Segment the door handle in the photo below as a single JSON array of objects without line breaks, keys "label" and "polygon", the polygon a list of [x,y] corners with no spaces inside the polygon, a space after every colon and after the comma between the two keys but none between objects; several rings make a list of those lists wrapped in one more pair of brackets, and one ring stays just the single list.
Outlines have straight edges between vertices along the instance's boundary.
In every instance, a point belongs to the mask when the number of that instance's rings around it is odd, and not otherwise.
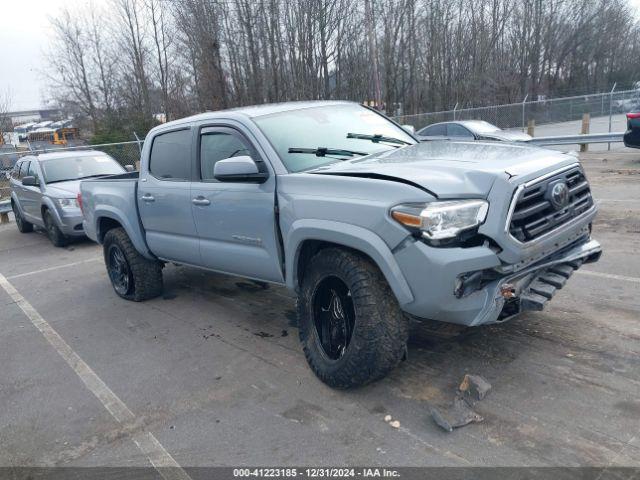
[{"label": "door handle", "polygon": [[148,194],[146,194],[142,196],[141,199],[146,202],[154,202],[155,200],[155,199],[152,195]]},{"label": "door handle", "polygon": [[199,196],[191,200],[194,205],[201,206],[206,206],[210,205],[211,201],[206,198],[202,196]]}]

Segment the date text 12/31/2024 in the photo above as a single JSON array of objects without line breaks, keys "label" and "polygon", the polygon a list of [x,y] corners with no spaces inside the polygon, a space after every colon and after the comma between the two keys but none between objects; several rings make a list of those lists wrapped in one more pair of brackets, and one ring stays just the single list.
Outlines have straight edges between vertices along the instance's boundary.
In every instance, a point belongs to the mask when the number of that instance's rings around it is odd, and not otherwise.
[{"label": "date text 12/31/2024", "polygon": [[264,478],[294,478],[298,477],[303,478],[397,478],[401,475],[397,470],[385,468],[317,468],[242,468],[233,470],[233,476],[237,478],[249,477]]}]

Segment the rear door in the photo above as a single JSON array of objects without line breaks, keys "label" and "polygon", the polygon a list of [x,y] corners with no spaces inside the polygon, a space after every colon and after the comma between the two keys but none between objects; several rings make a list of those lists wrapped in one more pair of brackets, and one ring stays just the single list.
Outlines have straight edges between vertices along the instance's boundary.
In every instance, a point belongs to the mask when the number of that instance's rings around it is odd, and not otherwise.
[{"label": "rear door", "polygon": [[14,191],[16,195],[20,209],[24,217],[30,221],[34,221],[33,206],[28,203],[30,202],[29,195],[29,188],[34,188],[25,186],[21,183],[23,178],[28,175],[29,168],[31,163],[31,159],[24,159],[20,162],[17,175],[16,176],[14,186]]},{"label": "rear door", "polygon": [[191,209],[192,147],[193,140],[191,127],[159,133],[153,137],[148,167],[140,177],[137,194],[140,216],[146,232],[146,241],[151,251],[160,258],[187,264],[200,265],[199,243]]},{"label": "rear door", "polygon": [[268,166],[252,142],[239,130],[226,126],[207,126],[198,131],[196,173],[198,179],[192,186],[193,215],[200,240],[201,264],[209,269],[272,282],[284,282],[276,227],[275,206],[275,175],[271,174],[264,183],[239,182],[219,182],[213,176],[214,166],[217,161],[230,157],[247,155],[252,157],[262,171],[268,172]]}]

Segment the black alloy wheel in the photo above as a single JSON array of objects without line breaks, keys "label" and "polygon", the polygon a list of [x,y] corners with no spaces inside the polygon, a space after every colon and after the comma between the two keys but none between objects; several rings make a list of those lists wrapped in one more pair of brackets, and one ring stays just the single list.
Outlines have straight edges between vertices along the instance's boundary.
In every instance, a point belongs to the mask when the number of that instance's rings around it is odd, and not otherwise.
[{"label": "black alloy wheel", "polygon": [[355,310],[350,290],[342,280],[336,276],[327,276],[318,283],[313,296],[313,305],[314,323],[322,351],[330,360],[339,360],[345,353],[350,344],[355,324]]},{"label": "black alloy wheel", "polygon": [[113,286],[117,293],[123,296],[128,295],[133,283],[131,270],[124,254],[118,245],[114,245],[109,246],[108,255],[107,254],[108,260],[107,268],[109,276]]}]

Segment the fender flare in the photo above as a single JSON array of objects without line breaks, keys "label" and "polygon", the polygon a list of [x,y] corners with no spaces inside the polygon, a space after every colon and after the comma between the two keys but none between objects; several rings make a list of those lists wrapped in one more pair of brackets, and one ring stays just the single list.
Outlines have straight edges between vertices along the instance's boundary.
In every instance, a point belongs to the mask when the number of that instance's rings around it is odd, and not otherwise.
[{"label": "fender flare", "polygon": [[102,219],[107,218],[117,222],[122,226],[136,249],[140,254],[149,259],[155,260],[156,258],[149,250],[143,239],[143,233],[139,226],[133,226],[126,216],[122,216],[115,208],[108,206],[104,206],[94,212],[95,223],[94,226],[98,243],[102,244],[102,241],[104,236],[99,227]]},{"label": "fender flare", "polygon": [[12,205],[15,205],[20,213],[20,214],[24,216],[24,213],[16,194],[12,188],[11,194],[10,192],[10,197],[12,201]]},{"label": "fender flare", "polygon": [[286,284],[289,289],[296,291],[298,283],[297,275],[301,246],[305,240],[324,241],[337,244],[357,250],[369,256],[382,272],[399,303],[403,305],[413,302],[414,296],[400,268],[387,244],[377,235],[371,231],[361,227],[346,223],[327,220],[307,219],[294,221],[285,239],[285,256]]},{"label": "fender flare", "polygon": [[[41,206],[39,207],[41,211],[44,206],[50,211],[54,218],[54,220],[59,227],[63,224],[58,209],[51,198],[47,197],[43,197]],[[44,215],[42,218],[44,224]]]}]

